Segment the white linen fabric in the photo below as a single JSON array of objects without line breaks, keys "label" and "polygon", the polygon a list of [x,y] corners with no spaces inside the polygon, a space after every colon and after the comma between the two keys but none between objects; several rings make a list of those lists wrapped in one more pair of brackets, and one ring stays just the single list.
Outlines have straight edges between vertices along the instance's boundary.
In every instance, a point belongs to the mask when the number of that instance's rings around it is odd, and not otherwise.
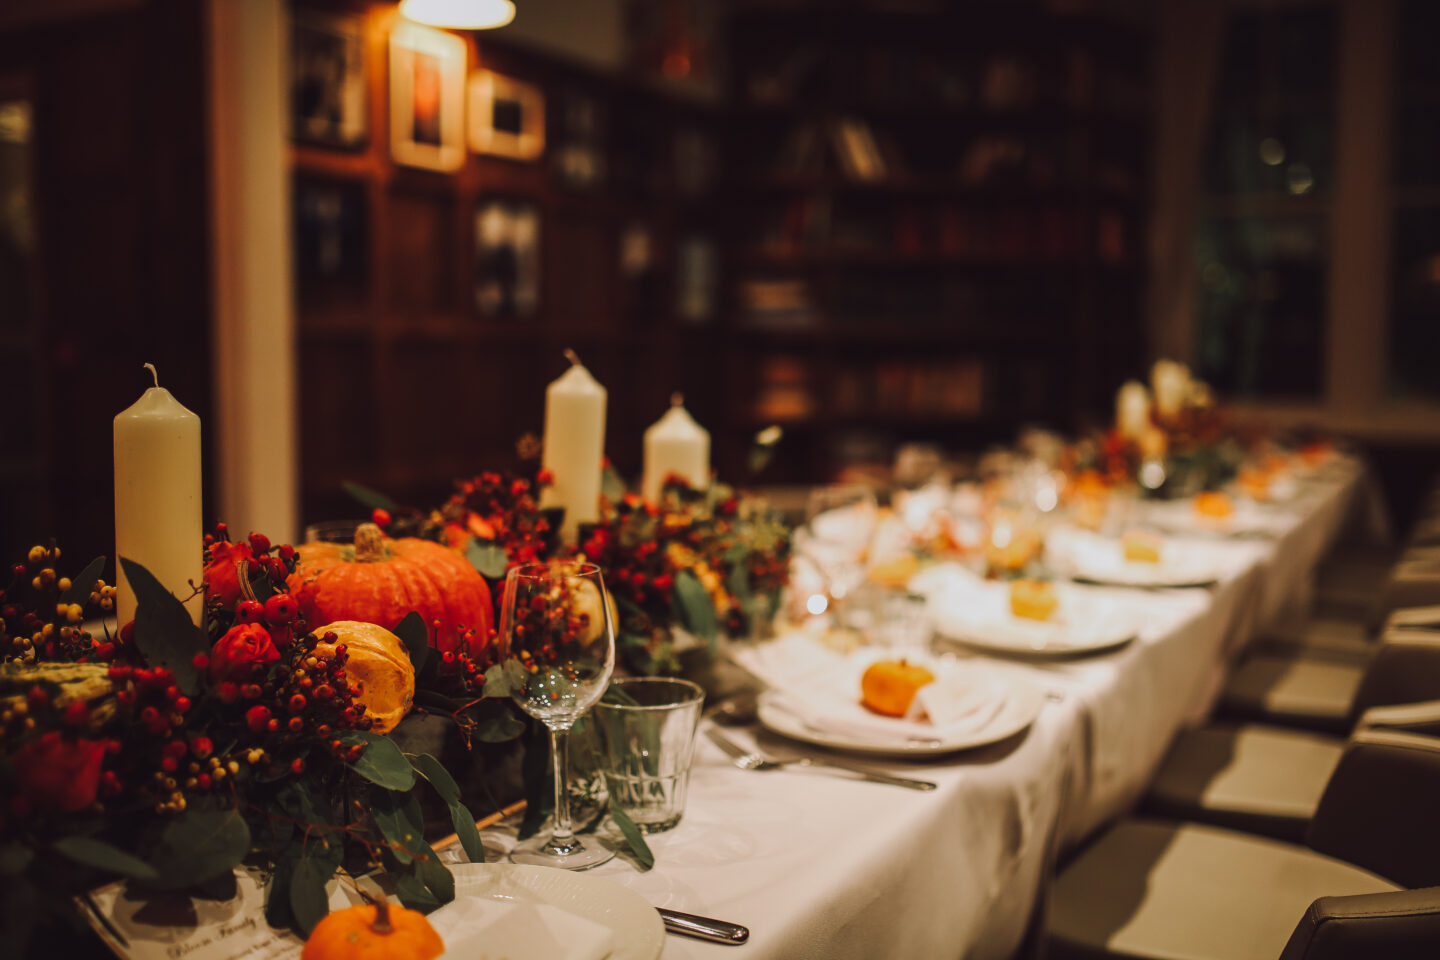
[{"label": "white linen fabric", "polygon": [[[1224,666],[1259,628],[1308,591],[1314,567],[1332,541],[1361,487],[1361,471],[1348,464],[1307,481],[1297,496],[1265,516],[1266,538],[1209,539],[1205,549],[1218,552],[1219,580],[1209,589],[1142,590],[1113,587],[1078,587],[1122,606],[1139,619],[1138,639],[1109,653],[1073,660],[1010,662],[1014,669],[1032,671],[1051,695],[1029,730],[1000,743],[923,762],[861,758],[863,762],[895,773],[937,781],[939,789],[924,793],[860,781],[844,772],[814,768],[769,772],[741,771],[704,737],[700,738],[684,820],[675,830],[649,837],[657,866],[642,874],[622,858],[596,869],[659,905],[750,926],[746,960],[796,960],[800,958],[1002,958],[1019,946],[1058,849],[1076,843],[1135,803],[1179,728],[1203,716],[1213,703]],[[840,657],[817,644],[775,643],[751,650],[745,667],[770,682],[833,669]],[[669,936],[663,960],[737,957],[733,948]],[[758,731],[760,745],[773,752],[816,751]],[[945,589],[944,575],[931,574],[911,587],[922,592]]]}]

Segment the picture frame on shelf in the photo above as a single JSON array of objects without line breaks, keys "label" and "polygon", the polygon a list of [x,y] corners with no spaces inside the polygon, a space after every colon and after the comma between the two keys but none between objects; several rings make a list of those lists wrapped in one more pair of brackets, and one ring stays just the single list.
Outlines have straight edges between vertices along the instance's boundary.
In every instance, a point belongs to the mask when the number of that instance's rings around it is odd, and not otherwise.
[{"label": "picture frame on shelf", "polygon": [[296,178],[293,189],[296,275],[297,294],[302,304],[362,298],[366,288],[368,273],[367,201],[364,185],[359,182],[306,176]]},{"label": "picture frame on shelf", "polygon": [[476,208],[474,218],[476,259],[475,306],[482,316],[500,319],[520,319],[533,317],[539,310],[541,267],[541,218],[539,208],[528,200],[512,198],[492,198],[481,201]]},{"label": "picture frame on shelf", "polygon": [[534,161],[543,154],[545,147],[545,100],[543,92],[538,85],[481,68],[471,73],[468,83],[468,141],[471,152],[523,161]]},{"label": "picture frame on shelf", "polygon": [[717,252],[715,243],[705,236],[692,235],[681,240],[676,249],[675,312],[682,322],[697,325],[707,323],[714,318],[718,286]]},{"label": "picture frame on shelf", "polygon": [[293,18],[290,61],[291,137],[297,142],[332,148],[352,150],[364,147],[369,140],[365,64],[362,20],[358,17],[304,9],[296,11]]},{"label": "picture frame on shelf", "polygon": [[606,117],[604,105],[598,98],[574,87],[562,90],[558,101],[556,142],[550,149],[551,163],[558,177],[567,188],[580,191],[594,189],[603,185],[608,175],[606,151]]},{"label": "picture frame on shelf", "polygon": [[465,43],[457,36],[401,20],[391,31],[389,48],[390,70],[390,132],[392,157],[399,164],[444,172],[453,172],[463,165],[465,154],[464,108],[466,57]]}]

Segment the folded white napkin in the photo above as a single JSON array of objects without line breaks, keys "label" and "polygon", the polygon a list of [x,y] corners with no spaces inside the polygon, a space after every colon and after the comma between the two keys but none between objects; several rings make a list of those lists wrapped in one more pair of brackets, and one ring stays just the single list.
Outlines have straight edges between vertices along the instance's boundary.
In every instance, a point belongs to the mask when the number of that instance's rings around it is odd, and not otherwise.
[{"label": "folded white napkin", "polygon": [[814,731],[883,744],[913,740],[950,740],[979,731],[994,720],[1006,703],[1007,687],[987,672],[962,669],[940,675],[935,682],[920,689],[909,717],[891,718],[874,714],[860,703],[859,675],[849,670],[785,690],[774,690],[767,694],[767,703],[794,716]]},{"label": "folded white napkin", "polygon": [[429,920],[447,947],[444,956],[469,960],[603,960],[613,950],[613,932],[608,928],[549,904],[512,902],[461,894],[456,900],[431,914]]}]

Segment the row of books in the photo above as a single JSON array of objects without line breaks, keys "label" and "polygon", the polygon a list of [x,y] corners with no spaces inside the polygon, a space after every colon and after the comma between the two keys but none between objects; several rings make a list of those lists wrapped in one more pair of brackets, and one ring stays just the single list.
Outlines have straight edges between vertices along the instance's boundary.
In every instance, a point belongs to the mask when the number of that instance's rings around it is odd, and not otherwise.
[{"label": "row of books", "polygon": [[808,361],[792,356],[770,356],[760,362],[753,412],[757,419],[784,422],[805,421],[822,413],[832,418],[888,416],[899,418],[968,418],[982,415],[986,380],[983,362],[975,358],[894,360],[842,366],[827,381]]},{"label": "row of books", "polygon": [[978,209],[956,203],[899,202],[884,210],[839,204],[827,195],[808,195],[789,200],[784,206],[760,218],[750,240],[751,250],[763,257],[777,258],[874,253],[906,257],[935,256],[978,259],[1070,259],[1093,253],[1104,262],[1121,262],[1133,254],[1135,239],[1126,217],[1116,210],[1101,210],[1094,222],[1094,236],[1088,234],[1086,217],[1074,204],[1032,205]]},{"label": "row of books", "polygon": [[912,45],[868,44],[863,46],[815,43],[768,55],[762,50],[747,67],[744,88],[751,103],[770,106],[799,104],[822,96],[881,106],[932,106],[981,109],[998,112],[1026,109],[1042,103],[1062,104],[1077,108],[1107,107],[1126,110],[1145,100],[1144,81],[1133,72],[1096,58],[1095,52],[1077,45],[1040,54],[998,53],[974,57],[952,50],[929,52]]}]

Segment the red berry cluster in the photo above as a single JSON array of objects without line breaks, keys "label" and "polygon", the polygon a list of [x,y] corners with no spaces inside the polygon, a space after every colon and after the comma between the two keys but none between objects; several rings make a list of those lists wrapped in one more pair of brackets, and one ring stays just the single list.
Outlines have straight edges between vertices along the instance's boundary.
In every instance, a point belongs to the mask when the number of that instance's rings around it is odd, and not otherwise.
[{"label": "red berry cluster", "polygon": [[109,661],[116,653],[116,642],[111,638],[94,638],[81,626],[87,616],[114,609],[116,588],[98,580],[86,596],[71,599],[72,580],[57,573],[56,564],[62,552],[53,542],[48,546],[36,545],[29,550],[26,559],[11,566],[11,580],[0,593],[0,660],[31,662],[37,659],[72,662]]},{"label": "red berry cluster", "polygon": [[298,560],[294,547],[288,544],[274,545],[264,534],[252,532],[244,542],[231,542],[227,524],[218,523],[213,534],[207,534],[204,539],[205,554],[204,591],[208,625],[212,638],[217,638],[237,622],[257,622],[238,620],[239,607],[246,603],[264,603],[275,594],[286,593],[288,577],[295,572]]},{"label": "red berry cluster", "polygon": [[553,549],[554,532],[548,518],[541,512],[538,502],[539,491],[552,480],[543,469],[534,481],[489,471],[456,483],[456,490],[440,511],[444,524],[444,540],[455,547],[470,537],[496,543],[505,549],[510,565],[536,562],[550,555]]}]

